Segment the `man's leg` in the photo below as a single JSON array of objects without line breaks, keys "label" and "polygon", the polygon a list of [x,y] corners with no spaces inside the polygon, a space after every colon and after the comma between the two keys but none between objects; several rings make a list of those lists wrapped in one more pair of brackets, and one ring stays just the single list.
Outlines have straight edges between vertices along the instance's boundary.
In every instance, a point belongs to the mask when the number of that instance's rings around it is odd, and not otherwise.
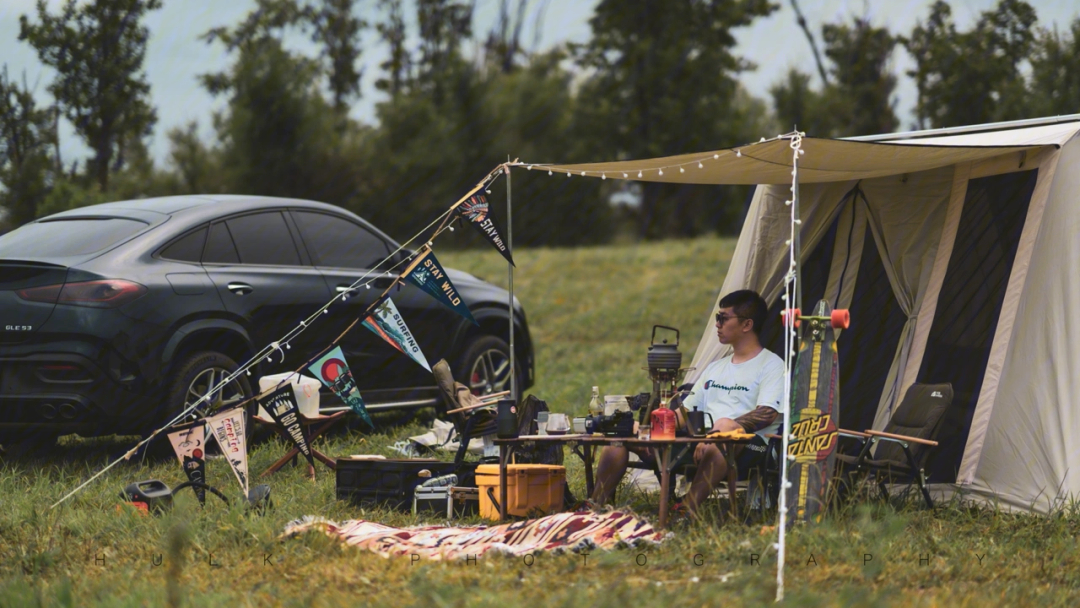
[{"label": "man's leg", "polygon": [[593,502],[600,504],[608,504],[614,496],[615,491],[625,472],[629,461],[629,451],[624,447],[606,446],[601,451],[600,458],[597,469],[596,483],[592,497]]},{"label": "man's leg", "polygon": [[695,458],[697,470],[686,497],[686,507],[693,512],[706,500],[711,492],[720,482],[725,480],[727,475],[727,463],[718,446],[714,444],[705,444],[701,458]]}]

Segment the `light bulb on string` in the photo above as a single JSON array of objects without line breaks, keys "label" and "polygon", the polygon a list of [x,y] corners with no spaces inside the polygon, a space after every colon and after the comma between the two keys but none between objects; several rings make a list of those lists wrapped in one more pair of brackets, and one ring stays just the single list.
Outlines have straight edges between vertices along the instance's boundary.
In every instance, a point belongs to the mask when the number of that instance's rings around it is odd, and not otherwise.
[{"label": "light bulb on string", "polygon": [[586,173],[587,172],[583,171],[579,174],[582,176],[586,176]]},{"label": "light bulb on string", "polygon": [[642,178],[642,173],[640,170],[637,175],[638,178]]},{"label": "light bulb on string", "polygon": [[703,164],[699,161],[697,166],[698,166],[699,169],[701,169],[703,168]]},{"label": "light bulb on string", "polygon": [[741,150],[737,150],[736,152],[736,156],[739,157],[741,157]]},{"label": "light bulb on string", "polygon": [[622,173],[624,179],[626,179],[628,178],[628,174],[624,172],[623,175]]},{"label": "light bulb on string", "polygon": [[606,174],[604,173],[603,172],[601,176],[602,180],[606,180]]},{"label": "light bulb on string", "polygon": [[685,169],[682,167],[680,167],[680,173],[685,173]]},{"label": "light bulb on string", "polygon": [[660,169],[659,170],[659,175],[663,176],[663,172],[662,168]]},{"label": "light bulb on string", "polygon": [[719,157],[719,155],[718,154],[714,154],[713,157],[714,159],[718,159]]},{"label": "light bulb on string", "polygon": [[550,176],[554,175],[553,174],[553,173],[550,169],[548,172],[549,177]]}]

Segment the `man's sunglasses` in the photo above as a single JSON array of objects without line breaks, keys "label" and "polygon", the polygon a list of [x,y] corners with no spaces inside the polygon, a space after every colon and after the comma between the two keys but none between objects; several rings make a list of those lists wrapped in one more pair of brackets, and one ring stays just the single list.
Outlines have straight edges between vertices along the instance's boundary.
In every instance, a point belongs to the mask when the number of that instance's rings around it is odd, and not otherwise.
[{"label": "man's sunglasses", "polygon": [[715,317],[718,324],[722,325],[726,323],[730,319],[734,318],[743,319],[747,319],[747,317],[740,316],[736,315],[728,315],[724,313],[717,313]]}]

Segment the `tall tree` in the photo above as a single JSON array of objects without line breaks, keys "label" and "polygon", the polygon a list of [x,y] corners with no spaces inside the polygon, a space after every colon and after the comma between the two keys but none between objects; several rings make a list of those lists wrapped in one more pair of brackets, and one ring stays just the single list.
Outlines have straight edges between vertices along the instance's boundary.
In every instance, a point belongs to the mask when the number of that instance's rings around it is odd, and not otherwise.
[{"label": "tall tree", "polygon": [[411,76],[411,58],[405,43],[407,35],[402,0],[379,0],[379,5],[387,14],[386,20],[377,24],[376,29],[380,37],[388,46],[388,57],[380,66],[386,75],[376,81],[376,88],[386,91],[392,98],[403,91]]},{"label": "tall tree", "polygon": [[915,79],[918,91],[916,114],[920,128],[957,126],[1023,118],[1030,112],[1021,64],[1030,56],[1035,39],[1035,25],[1037,18],[1034,8],[1022,0],[1000,0],[993,10],[983,12],[971,30],[962,32],[957,30],[950,7],[944,0],[938,0],[931,8],[927,21],[918,23],[909,37],[901,40],[916,61],[916,68],[907,73]]},{"label": "tall tree", "polygon": [[34,219],[48,193],[49,173],[53,163],[49,152],[56,139],[55,123],[51,111],[37,106],[32,92],[24,81],[21,85],[9,80],[6,65],[0,73],[0,187],[0,205],[7,213],[6,223],[12,227],[16,227]]},{"label": "tall tree", "polygon": [[1080,113],[1080,17],[1072,22],[1067,33],[1061,35],[1056,29],[1040,31],[1030,60],[1031,66],[1031,77],[1029,98],[1032,102],[1032,116],[1047,116]]},{"label": "tall tree", "polygon": [[102,191],[108,191],[110,171],[117,168],[115,161],[125,141],[148,136],[156,120],[156,113],[149,103],[149,85],[142,70],[149,30],[140,22],[147,12],[161,7],[161,0],[95,0],[78,4],[73,0],[67,0],[57,15],[49,13],[44,0],[38,0],[36,7],[38,22],[33,24],[26,15],[20,16],[20,38],[34,47],[42,63],[57,70],[58,77],[48,88],[64,114],[95,154],[89,165],[90,173]]},{"label": "tall tree", "polygon": [[347,114],[349,102],[361,97],[361,84],[362,70],[356,67],[362,52],[360,41],[361,31],[368,27],[368,23],[355,15],[355,0],[322,0],[320,4],[310,8],[310,19],[313,26],[312,40],[322,45],[322,55],[325,61],[330,90],[335,110],[342,115]]},{"label": "tall tree", "polygon": [[[732,31],[770,13],[778,7],[766,0],[642,0],[631,3],[601,0],[590,23],[594,37],[584,45],[575,48],[579,65],[591,74],[581,89],[579,127],[592,154],[610,159],[650,157],[713,149],[758,139],[753,125],[741,124],[734,101],[738,90],[736,76],[755,66],[732,52],[737,42]],[[705,195],[702,190],[672,189],[646,183],[644,187],[639,219],[639,234],[650,238],[674,234],[692,234],[706,223],[693,218],[702,203],[694,198],[717,196],[715,190]],[[680,222],[668,209],[676,209],[690,203],[695,211],[681,214],[692,220]],[[666,191],[671,199],[661,208],[659,199]],[[716,208],[715,198],[707,203]],[[741,208],[742,201],[732,201]]]}]

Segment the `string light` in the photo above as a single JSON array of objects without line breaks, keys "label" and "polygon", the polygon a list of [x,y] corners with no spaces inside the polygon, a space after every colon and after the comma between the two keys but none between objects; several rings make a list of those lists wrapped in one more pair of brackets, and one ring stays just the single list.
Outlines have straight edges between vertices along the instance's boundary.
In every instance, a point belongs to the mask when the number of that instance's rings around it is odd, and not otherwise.
[{"label": "string light", "polygon": [[640,178],[642,177],[642,173],[643,172],[639,171],[637,177]]},{"label": "string light", "polygon": [[739,157],[741,157],[741,150],[737,150],[736,152],[736,156]]},{"label": "string light", "polygon": [[685,173],[685,169],[682,167],[679,168],[680,172],[681,173]]},{"label": "string light", "polygon": [[550,169],[548,172],[549,177],[550,176],[554,174],[553,173]]},{"label": "string light", "polygon": [[662,175],[664,174],[662,169],[663,168],[659,169],[659,175],[663,176]]},{"label": "string light", "polygon": [[628,178],[628,174],[624,172],[623,175],[622,173],[624,179],[626,179]]},{"label": "string light", "polygon": [[699,169],[703,169],[703,164],[699,161],[697,165]]},{"label": "string light", "polygon": [[604,173],[602,173],[601,178],[602,180],[606,180],[606,174]]}]

